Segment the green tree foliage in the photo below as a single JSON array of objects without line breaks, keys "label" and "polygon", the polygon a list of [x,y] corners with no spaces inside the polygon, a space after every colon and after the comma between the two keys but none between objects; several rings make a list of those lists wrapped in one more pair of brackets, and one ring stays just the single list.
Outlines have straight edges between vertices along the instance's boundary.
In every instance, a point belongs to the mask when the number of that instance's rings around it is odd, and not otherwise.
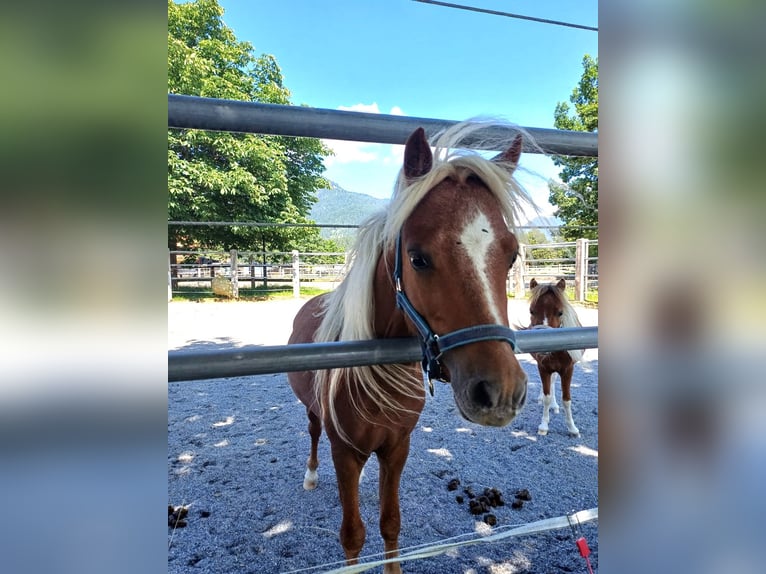
[{"label": "green tree foliage", "polygon": [[[316,198],[316,189],[328,186],[321,174],[323,169],[322,159],[331,152],[316,139],[174,129],[168,131],[168,216],[170,220],[310,223],[307,216]],[[216,0],[202,0],[181,4],[168,0],[168,89],[169,93],[278,104],[290,104],[290,92],[283,84],[282,74],[275,58],[270,55],[255,56],[251,43],[237,41],[233,31],[222,22],[223,10]],[[309,228],[285,228],[169,226],[168,240],[170,249],[196,246],[221,249],[261,249],[265,240],[267,250],[336,250],[337,246],[320,238],[318,230]]]},{"label": "green tree foliage", "polygon": [[[556,165],[562,168],[560,175],[563,184],[549,181],[549,202],[558,208],[555,214],[565,223],[561,228],[562,237],[570,241],[583,237],[596,240],[598,236],[598,229],[583,230],[576,227],[598,225],[598,158],[554,156],[553,160]],[[583,73],[579,83],[573,90],[570,101],[574,106],[574,115],[570,114],[570,106],[565,102],[558,102],[554,114],[554,125],[557,129],[593,132],[598,131],[598,61],[586,54],[583,59]]]},{"label": "green tree foliage", "polygon": [[[537,248],[533,247],[527,251],[528,259],[535,260],[552,260],[562,258],[574,258],[574,253],[573,249],[563,248],[541,247]],[[528,231],[524,232],[519,235],[519,242],[529,246],[544,245],[557,242],[566,241],[560,238],[548,239],[544,233],[538,229],[531,229]],[[543,264],[549,266],[560,264],[555,261],[548,261]]]}]

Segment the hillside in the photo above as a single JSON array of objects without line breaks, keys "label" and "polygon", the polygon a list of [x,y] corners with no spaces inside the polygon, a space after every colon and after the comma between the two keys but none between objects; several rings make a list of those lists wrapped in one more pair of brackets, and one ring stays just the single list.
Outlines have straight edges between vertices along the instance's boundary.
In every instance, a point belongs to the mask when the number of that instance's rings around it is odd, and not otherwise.
[{"label": "hillside", "polygon": [[538,216],[523,224],[524,225],[530,227],[542,226],[543,227],[539,230],[544,234],[548,240],[552,239],[555,229],[548,229],[547,226],[560,226],[563,222],[559,218],[552,216]]},{"label": "hillside", "polygon": [[[346,190],[335,183],[331,181],[331,188],[318,190],[317,194],[318,200],[311,209],[310,218],[320,224],[332,224],[357,225],[367,217],[387,204],[389,200],[376,198],[365,194],[357,193]],[[336,240],[345,248],[349,248],[356,233],[356,229],[334,229],[326,228],[321,230],[322,237]]]},{"label": "hillside", "polygon": [[[319,224],[357,225],[374,212],[385,207],[388,200],[346,190],[334,182],[331,182],[331,188],[317,190],[318,200],[310,210],[310,218]],[[356,229],[336,229],[326,228],[321,230],[321,236],[325,238],[334,239],[345,249],[350,248],[356,233]],[[557,226],[562,224],[561,220],[555,217],[538,216],[522,225],[531,226]],[[551,239],[553,229],[540,229],[547,239]]]}]

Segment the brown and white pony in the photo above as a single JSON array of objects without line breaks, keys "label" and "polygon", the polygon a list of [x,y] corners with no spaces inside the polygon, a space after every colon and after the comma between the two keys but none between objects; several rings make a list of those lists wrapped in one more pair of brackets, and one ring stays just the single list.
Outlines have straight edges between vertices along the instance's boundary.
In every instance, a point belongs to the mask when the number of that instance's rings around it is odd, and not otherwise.
[{"label": "brown and white pony", "polygon": [[[356,563],[365,540],[365,527],[360,516],[358,489],[361,470],[373,452],[379,459],[380,529],[387,557],[397,557],[400,526],[399,489],[401,476],[409,451],[410,435],[425,404],[423,375],[451,383],[456,404],[463,417],[480,425],[501,426],[508,424],[521,410],[526,398],[527,376],[515,357],[507,311],[506,278],[519,247],[512,231],[521,203],[532,203],[512,177],[523,145],[519,134],[505,151],[491,161],[474,152],[457,151],[457,142],[488,126],[467,121],[446,131],[436,142],[433,154],[422,128],[415,130],[405,143],[404,160],[389,206],[362,224],[354,247],[350,270],[341,285],[333,292],[309,300],[297,314],[289,343],[344,341],[413,336],[427,330],[436,349],[424,371],[416,364],[380,365],[288,374],[290,386],[307,408],[311,446],[303,487],[308,490],[317,487],[317,445],[323,425],[330,441],[342,511],[340,539],[348,564]],[[438,346],[441,334],[452,337],[448,350]],[[400,564],[387,563],[385,573],[401,572]],[[455,342],[477,326],[481,334]]]},{"label": "brown and white pony", "polygon": [[[552,377],[553,373],[557,373],[561,380],[562,403],[567,428],[570,435],[577,437],[580,433],[573,420],[571,408],[571,394],[570,390],[575,362],[582,360],[583,350],[571,350],[531,354],[536,361],[541,380],[541,391],[537,401],[543,405],[542,419],[538,429],[539,435],[547,435],[549,428],[550,409],[558,413],[559,407],[556,401]],[[556,283],[539,284],[533,277],[530,282],[530,329],[569,327],[580,327],[581,325],[575,310],[569,302],[565,294],[566,282],[562,278]]]}]

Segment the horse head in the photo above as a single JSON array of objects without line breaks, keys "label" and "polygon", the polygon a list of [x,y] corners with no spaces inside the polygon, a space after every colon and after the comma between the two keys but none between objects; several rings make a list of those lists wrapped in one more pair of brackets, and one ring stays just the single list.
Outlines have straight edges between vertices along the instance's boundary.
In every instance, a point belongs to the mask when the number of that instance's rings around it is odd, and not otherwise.
[{"label": "horse head", "polygon": [[[401,278],[399,288],[435,336],[471,331],[478,327],[508,327],[506,284],[507,275],[518,254],[519,243],[508,227],[508,212],[503,203],[511,173],[518,163],[522,145],[521,136],[517,136],[509,148],[491,161],[475,156],[436,165],[423,129],[419,128],[408,139],[405,146],[402,178],[398,193],[406,194],[417,185],[428,187],[401,226],[397,245]],[[458,409],[466,419],[482,425],[501,426],[508,424],[520,411],[526,399],[527,376],[517,361],[511,341],[479,336],[451,348],[438,357],[441,378],[451,383]]]},{"label": "horse head", "polygon": [[560,279],[556,284],[540,284],[533,278],[530,282],[530,289],[532,289],[532,297],[530,300],[530,326],[540,328],[544,327],[557,328],[564,326],[563,321],[564,314],[568,306],[565,296],[566,283],[564,279]]}]

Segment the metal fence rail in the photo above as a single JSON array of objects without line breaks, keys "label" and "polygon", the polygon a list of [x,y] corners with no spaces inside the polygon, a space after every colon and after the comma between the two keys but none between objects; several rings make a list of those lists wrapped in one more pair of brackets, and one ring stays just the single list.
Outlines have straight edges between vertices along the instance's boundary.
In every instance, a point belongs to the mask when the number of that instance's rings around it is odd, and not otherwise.
[{"label": "metal fence rail", "polygon": [[[168,380],[172,382],[265,374],[358,366],[364,365],[419,362],[423,356],[419,341],[415,338],[395,338],[364,341],[301,344],[265,347],[257,346],[223,350],[198,352],[172,351],[168,353]],[[542,352],[562,350],[597,348],[598,327],[584,327],[537,330],[516,330],[517,353]]]},{"label": "metal fence rail", "polygon": [[[442,120],[226,100],[168,94],[168,127],[303,137],[309,137],[390,144],[404,144],[408,136],[418,127],[423,127],[429,135],[459,122]],[[194,380],[390,363],[409,363],[421,361],[422,352],[417,338],[363,341],[247,348],[201,352],[170,351],[168,355],[168,381]],[[517,331],[518,353],[597,348],[597,327]],[[526,140],[524,150],[528,153],[540,153],[592,157],[598,156],[598,135],[593,133],[518,127],[530,134],[539,148]],[[483,135],[495,140],[500,139],[510,140],[517,130],[511,127],[488,128]],[[483,149],[477,142],[466,141],[465,146]]]},{"label": "metal fence rail", "polygon": [[[182,95],[168,94],[168,127],[318,138],[390,144],[404,144],[408,136],[418,127],[423,127],[429,135],[459,122],[444,120],[335,110],[263,103],[216,99]],[[598,155],[598,133],[521,127],[533,137],[540,150],[525,141],[524,152],[593,157]],[[513,128],[489,128],[485,133],[509,141],[515,133]],[[469,140],[465,145],[483,149]]]}]

